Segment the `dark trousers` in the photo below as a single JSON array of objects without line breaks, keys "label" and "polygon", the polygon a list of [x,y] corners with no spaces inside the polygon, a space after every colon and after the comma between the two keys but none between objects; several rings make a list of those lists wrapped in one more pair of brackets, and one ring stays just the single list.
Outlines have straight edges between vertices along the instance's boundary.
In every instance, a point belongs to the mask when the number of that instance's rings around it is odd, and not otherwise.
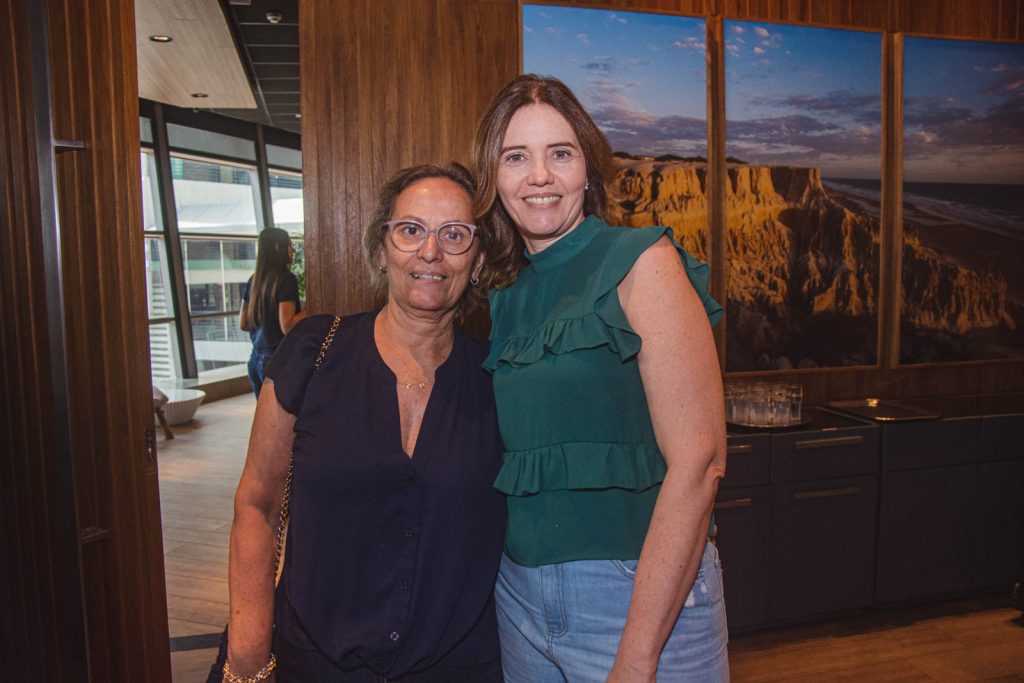
[{"label": "dark trousers", "polygon": [[387,678],[368,669],[347,671],[340,668],[333,662],[317,651],[309,651],[297,648],[275,636],[274,649],[277,659],[277,683],[384,683],[390,681],[401,683],[502,683],[502,673],[500,658],[483,665],[467,667],[436,666],[424,671],[411,673],[395,678]]}]

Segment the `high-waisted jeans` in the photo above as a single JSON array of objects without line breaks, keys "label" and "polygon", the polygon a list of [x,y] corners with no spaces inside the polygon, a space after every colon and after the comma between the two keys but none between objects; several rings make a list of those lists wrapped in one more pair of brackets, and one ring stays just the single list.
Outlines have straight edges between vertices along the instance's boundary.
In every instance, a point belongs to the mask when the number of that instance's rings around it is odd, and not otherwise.
[{"label": "high-waisted jeans", "polygon": [[[578,561],[526,568],[503,556],[496,591],[496,598],[505,682],[513,683],[604,682],[612,667],[628,611],[637,562],[616,560]],[[708,542],[695,582],[661,655],[657,675],[658,681],[729,681],[727,650],[728,635],[720,565],[716,546]]]}]

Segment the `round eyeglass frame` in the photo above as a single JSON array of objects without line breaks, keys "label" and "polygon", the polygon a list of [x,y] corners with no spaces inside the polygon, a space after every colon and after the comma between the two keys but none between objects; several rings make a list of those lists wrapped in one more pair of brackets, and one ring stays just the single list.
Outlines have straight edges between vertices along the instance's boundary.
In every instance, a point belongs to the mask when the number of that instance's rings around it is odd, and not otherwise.
[{"label": "round eyeglass frame", "polygon": [[[448,221],[434,228],[430,228],[419,221],[412,219],[403,219],[384,222],[384,227],[393,246],[400,251],[407,253],[415,252],[426,242],[430,235],[434,235],[435,240],[442,251],[453,256],[467,253],[472,246],[478,229],[476,225],[459,221]],[[438,231],[450,225],[456,225],[470,229],[470,238],[463,250],[454,252],[449,250],[443,241],[437,238]],[[413,248],[403,248],[396,241],[394,237],[394,227],[402,224],[414,224],[422,227],[425,231],[423,239]]]}]

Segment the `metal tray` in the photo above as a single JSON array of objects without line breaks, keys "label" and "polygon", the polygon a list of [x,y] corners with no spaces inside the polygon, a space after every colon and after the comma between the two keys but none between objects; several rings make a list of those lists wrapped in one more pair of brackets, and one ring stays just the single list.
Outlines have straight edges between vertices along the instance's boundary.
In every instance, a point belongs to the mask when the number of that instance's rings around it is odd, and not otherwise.
[{"label": "metal tray", "polygon": [[813,421],[813,416],[804,412],[799,421],[783,425],[771,425],[755,424],[739,422],[727,421],[728,425],[751,429],[766,430],[775,431],[788,429],[802,426],[808,424]]},{"label": "metal tray", "polygon": [[941,417],[939,413],[892,400],[872,398],[832,401],[826,404],[831,408],[860,417],[875,421],[886,422],[937,419]]}]

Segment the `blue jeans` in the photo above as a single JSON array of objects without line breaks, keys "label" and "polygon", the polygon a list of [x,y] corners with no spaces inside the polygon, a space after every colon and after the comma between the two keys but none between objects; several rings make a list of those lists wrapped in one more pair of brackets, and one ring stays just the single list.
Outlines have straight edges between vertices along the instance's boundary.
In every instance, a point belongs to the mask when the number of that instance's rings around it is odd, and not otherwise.
[{"label": "blue jeans", "polygon": [[[503,556],[495,592],[505,681],[511,683],[603,682],[612,668],[629,607],[637,562],[616,560],[578,561],[534,567],[520,566]],[[658,681],[728,681],[727,630],[720,564],[716,547],[707,542],[696,580],[660,657],[657,675]]]},{"label": "blue jeans", "polygon": [[265,376],[264,373],[265,369],[268,364],[273,353],[273,349],[263,348],[254,348],[247,365],[248,371],[248,377],[257,399],[258,399]]}]

